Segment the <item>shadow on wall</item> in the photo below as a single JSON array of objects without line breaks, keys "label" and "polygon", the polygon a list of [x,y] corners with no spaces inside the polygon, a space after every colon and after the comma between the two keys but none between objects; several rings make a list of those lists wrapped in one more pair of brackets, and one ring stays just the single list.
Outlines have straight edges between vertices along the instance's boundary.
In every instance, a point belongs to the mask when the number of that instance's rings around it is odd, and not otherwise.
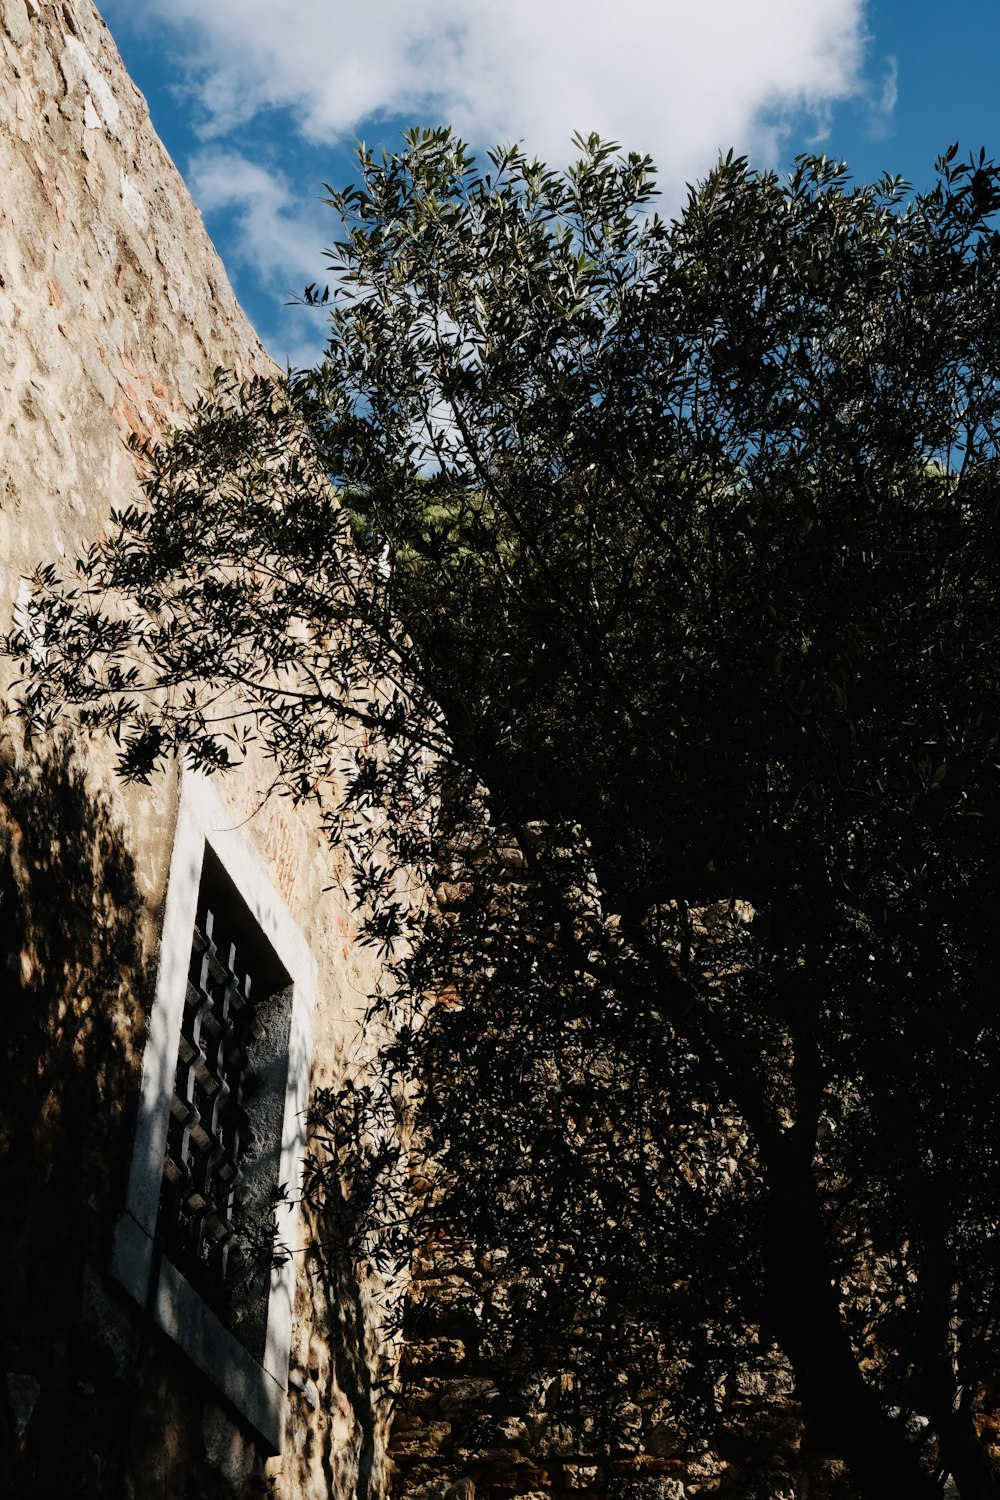
[{"label": "shadow on wall", "polygon": [[116,1453],[120,1452],[122,1412],[112,1396],[114,1359],[86,1325],[94,1265],[107,1265],[114,1210],[121,1201],[134,1124],[135,1086],[149,984],[141,946],[141,907],[131,859],[107,806],[89,795],[68,746],[58,746],[17,766],[0,761],[0,1349],[0,1441],[9,1456],[0,1466],[0,1494],[67,1495],[113,1494]]}]

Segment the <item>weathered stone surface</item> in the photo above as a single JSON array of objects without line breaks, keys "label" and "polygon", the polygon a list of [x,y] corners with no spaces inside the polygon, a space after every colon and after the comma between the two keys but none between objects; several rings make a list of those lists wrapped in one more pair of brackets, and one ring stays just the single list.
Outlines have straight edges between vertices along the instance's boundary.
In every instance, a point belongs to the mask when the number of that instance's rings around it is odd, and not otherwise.
[{"label": "weathered stone surface", "polygon": [[563,1468],[563,1476],[566,1487],[571,1490],[594,1489],[603,1484],[604,1472],[600,1466],[596,1465],[569,1463]]},{"label": "weathered stone surface", "polygon": [[40,1383],[33,1375],[16,1372],[9,1372],[6,1377],[6,1392],[15,1434],[19,1439],[24,1435],[36,1406],[41,1389]]},{"label": "weathered stone surface", "polygon": [[[0,1428],[20,1431],[19,1470],[3,1476],[15,1494],[55,1494],[53,1474],[72,1476],[75,1495],[212,1496],[262,1493],[265,1462],[204,1380],[163,1339],[151,1338],[141,1313],[108,1277],[109,1243],[123,1197],[177,805],[176,776],[166,775],[149,788],[123,788],[115,778],[113,746],[80,743],[76,780],[63,763],[24,760],[16,795],[0,774],[1,951],[5,1003],[0,1064],[17,1068],[18,1091],[0,1098],[0,1171],[19,1208],[0,1252],[0,1332],[7,1370],[21,1381],[16,1412],[7,1390]],[[235,299],[188,192],[151,127],[148,112],[91,0],[0,0],[0,629],[7,631],[26,577],[39,563],[73,559],[106,526],[111,513],[142,498],[130,437],[153,438],[180,421],[220,366],[243,376],[272,366]],[[305,935],[321,974],[313,1030],[316,1083],[329,1083],[342,1066],[375,975],[344,899],[332,905],[328,890],[344,877],[343,865],[307,819],[262,799],[269,771],[251,763],[218,788],[229,813]],[[375,1398],[359,1371],[380,1358],[370,1325],[360,1363],[339,1358],[328,1331],[337,1324],[331,1288],[309,1277],[305,1232],[294,1257],[300,1267],[292,1357],[307,1376],[289,1401],[285,1452],[267,1477],[276,1498],[320,1500],[351,1492],[358,1451],[358,1414]],[[37,824],[60,821],[61,852],[44,848]],[[377,1287],[359,1292],[359,1322],[370,1323]],[[34,916],[44,907],[59,944],[49,941]],[[382,1464],[380,1426],[371,1460],[377,1480]]]},{"label": "weathered stone surface", "polygon": [[619,1478],[612,1480],[608,1487],[608,1500],[686,1500],[687,1491],[684,1485],[679,1479],[662,1476],[640,1477]]},{"label": "weathered stone surface", "polygon": [[460,1380],[450,1381],[442,1386],[438,1399],[439,1410],[447,1414],[457,1410],[474,1408],[481,1410],[488,1408],[498,1397],[497,1388],[489,1378],[481,1377],[469,1377]]},{"label": "weathered stone surface", "polygon": [[[805,1449],[798,1407],[784,1395],[789,1381],[783,1362],[762,1352],[759,1381],[740,1370],[718,1386],[723,1420],[715,1452],[686,1445],[670,1402],[670,1352],[637,1349],[635,1363],[616,1372],[622,1393],[609,1428],[603,1429],[587,1409],[571,1349],[564,1352],[565,1368],[527,1373],[520,1369],[517,1350],[504,1359],[469,1323],[452,1350],[447,1380],[442,1381],[440,1355],[457,1318],[446,1297],[421,1298],[423,1287],[451,1287],[468,1279],[469,1257],[440,1241],[429,1251],[430,1263],[419,1268],[413,1282],[414,1306],[422,1337],[403,1357],[402,1425],[390,1448],[395,1467],[392,1492],[403,1500],[414,1492],[437,1499],[446,1483],[462,1470],[475,1480],[478,1495],[508,1500],[533,1492],[555,1500],[692,1500],[712,1496],[720,1500],[760,1500],[857,1500],[843,1467]],[[502,1255],[493,1262],[476,1261],[477,1294],[493,1302],[511,1281]],[[434,1432],[433,1452],[419,1446],[420,1426],[437,1421],[443,1399],[448,1399],[449,1434]],[[577,1335],[582,1345],[588,1337],[582,1320]]]},{"label": "weathered stone surface", "polygon": [[253,1446],[234,1421],[217,1406],[207,1406],[202,1419],[202,1429],[207,1463],[219,1472],[236,1495],[242,1491],[253,1469],[255,1456]]},{"label": "weathered stone surface", "polygon": [[425,1458],[431,1454],[437,1453],[451,1433],[451,1423],[444,1421],[434,1421],[409,1425],[397,1419],[394,1425],[394,1454],[401,1458]]},{"label": "weathered stone surface", "polygon": [[415,1340],[407,1343],[403,1350],[402,1361],[404,1366],[418,1367],[422,1370],[435,1370],[447,1367],[460,1365],[465,1359],[465,1345],[460,1339],[440,1338],[422,1342]]}]

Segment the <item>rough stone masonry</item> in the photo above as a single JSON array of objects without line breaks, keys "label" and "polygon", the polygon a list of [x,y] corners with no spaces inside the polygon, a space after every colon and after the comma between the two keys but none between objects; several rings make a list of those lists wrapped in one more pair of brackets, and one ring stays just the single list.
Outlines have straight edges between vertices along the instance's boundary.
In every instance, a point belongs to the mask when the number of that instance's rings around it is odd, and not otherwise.
[{"label": "rough stone masonry", "polygon": [[[360,1460],[377,1486],[383,1471],[384,1418],[363,1410],[357,1362],[381,1357],[374,1325],[351,1361],[329,1334],[338,1312],[311,1266],[318,1227],[307,1222],[293,1250],[297,1284],[281,1452],[267,1451],[229,1403],[122,1290],[108,1271],[136,1127],[139,1082],[156,973],[182,775],[177,770],[146,787],[123,787],[115,776],[113,745],[81,741],[29,748],[6,717],[0,765],[0,1190],[0,1494],[23,1496],[271,1496],[310,1500],[353,1493]],[[106,525],[113,510],[142,501],[131,437],[154,438],[178,422],[221,367],[241,377],[273,368],[235,298],[186,188],[151,126],[148,112],[91,0],[0,0],[0,630],[6,630],[39,562],[67,566]],[[227,836],[238,840],[304,936],[317,967],[311,1086],[336,1080],[374,982],[373,962],[356,943],[342,865],[309,818],[266,801],[267,768],[251,762],[216,786]]]}]

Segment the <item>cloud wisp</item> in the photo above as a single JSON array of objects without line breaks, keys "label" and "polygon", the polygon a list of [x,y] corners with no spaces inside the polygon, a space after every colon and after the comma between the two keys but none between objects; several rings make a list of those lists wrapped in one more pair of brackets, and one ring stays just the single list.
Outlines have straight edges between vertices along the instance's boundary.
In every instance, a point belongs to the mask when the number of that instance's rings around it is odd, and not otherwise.
[{"label": "cloud wisp", "polygon": [[247,271],[265,292],[257,317],[258,331],[266,345],[281,352],[280,359],[298,367],[314,363],[321,353],[325,336],[324,321],[317,309],[290,309],[288,303],[300,295],[305,286],[323,277],[325,248],[335,236],[337,225],[329,210],[316,200],[306,200],[284,174],[253,161],[237,151],[213,144],[195,153],[188,166],[187,181],[204,214],[223,227],[224,238],[220,247],[232,275]]}]

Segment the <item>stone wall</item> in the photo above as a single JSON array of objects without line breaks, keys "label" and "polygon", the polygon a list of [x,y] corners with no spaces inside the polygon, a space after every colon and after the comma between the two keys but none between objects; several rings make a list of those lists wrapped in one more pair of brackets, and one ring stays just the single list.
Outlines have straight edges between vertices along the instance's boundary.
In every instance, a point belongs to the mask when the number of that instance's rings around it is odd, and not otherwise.
[{"label": "stone wall", "polygon": [[669,1349],[619,1372],[620,1394],[613,1432],[599,1431],[588,1409],[571,1349],[552,1369],[524,1371],[515,1359],[500,1359],[481,1343],[477,1320],[469,1314],[469,1300],[495,1294],[495,1273],[467,1255],[443,1254],[441,1247],[413,1276],[409,1322],[417,1333],[405,1344],[399,1407],[392,1430],[393,1494],[403,1500],[637,1500],[854,1500],[857,1494],[841,1465],[806,1447],[787,1371],[778,1363],[767,1373],[749,1372],[719,1394],[723,1433],[712,1448],[686,1445],[671,1417]]},{"label": "stone wall", "polygon": [[[396,1500],[722,1500],[857,1500],[857,1492],[843,1466],[808,1443],[788,1366],[776,1350],[754,1349],[714,1381],[712,1414],[699,1437],[681,1422],[676,1397],[686,1353],[646,1324],[634,1340],[602,1338],[599,1280],[593,1277],[594,1304],[581,1292],[570,1326],[541,1330],[529,1322],[530,1290],[518,1283],[529,1225],[537,1230],[537,1210],[532,1204],[520,1225],[511,1210],[512,1255],[490,1237],[476,1244],[454,1239],[445,1211],[431,1202],[423,1247],[412,1270],[406,1303],[401,1377],[390,1445],[393,1468],[391,1491]],[[504,960],[501,945],[491,954],[485,934],[518,922],[532,891],[531,865],[513,832],[482,829],[446,844],[438,866],[437,906],[449,932],[471,927],[476,967],[455,970],[455,992],[444,1014],[456,1018],[465,1012],[491,1036],[490,1004],[501,1018],[521,973],[479,991],[477,975],[497,972]],[[580,875],[566,903],[578,918],[601,909]],[[457,1199],[473,1218],[483,1202],[462,1189],[461,1167],[451,1159]],[[521,1054],[505,1059],[522,1089],[533,1087]],[[530,835],[534,852],[546,847],[545,825],[535,824]],[[499,1048],[510,1040],[500,1020],[491,1033]],[[491,1128],[486,1128],[481,1150],[491,1152]],[[601,1059],[596,1049],[589,1062],[596,1076]],[[556,982],[548,969],[542,982]]]},{"label": "stone wall", "polygon": [[[331,1289],[310,1273],[310,1231],[293,1248],[299,1271],[287,1428],[280,1456],[267,1455],[212,1387],[140,1313],[109,1275],[112,1235],[123,1198],[178,799],[176,773],[145,787],[122,787],[107,743],[24,746],[15,723],[7,718],[0,782],[0,984],[0,1180],[4,1227],[0,1249],[0,1492],[20,1496],[218,1496],[268,1494],[293,1500],[347,1493],[353,1487],[366,1392],[357,1390],[358,1361],[329,1338]],[[89,0],[0,0],[0,628],[5,630],[35,564],[68,560],[106,524],[110,511],[141,496],[129,436],[154,437],[178,421],[221,366],[241,376],[271,366],[236,301],[183,183],[153,131],[144,101],[126,74],[108,30]],[[233,820],[303,931],[318,965],[313,1084],[336,1077],[375,979],[371,959],[358,947],[341,864],[308,819],[263,799],[267,768],[250,765],[218,786]],[[374,1360],[378,1341],[367,1325],[361,1358]],[[366,1458],[379,1474],[381,1433]],[[364,1321],[369,1293],[357,1291]]]}]

